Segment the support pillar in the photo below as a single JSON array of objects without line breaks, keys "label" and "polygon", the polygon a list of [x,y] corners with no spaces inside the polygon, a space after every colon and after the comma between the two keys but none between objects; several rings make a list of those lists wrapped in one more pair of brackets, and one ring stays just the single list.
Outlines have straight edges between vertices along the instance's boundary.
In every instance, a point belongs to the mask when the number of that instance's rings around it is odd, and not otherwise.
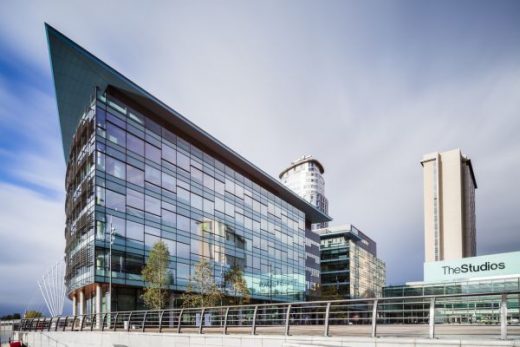
[{"label": "support pillar", "polygon": [[75,316],[77,315],[77,298],[76,293],[73,293],[72,296],[72,315]]},{"label": "support pillar", "polygon": [[96,318],[96,323],[97,329],[101,329],[102,317],[101,313],[102,301],[102,291],[101,284],[97,283],[96,286],[95,304]]},{"label": "support pillar", "polygon": [[85,314],[85,298],[84,291],[82,288],[79,292],[79,315],[81,316]]}]

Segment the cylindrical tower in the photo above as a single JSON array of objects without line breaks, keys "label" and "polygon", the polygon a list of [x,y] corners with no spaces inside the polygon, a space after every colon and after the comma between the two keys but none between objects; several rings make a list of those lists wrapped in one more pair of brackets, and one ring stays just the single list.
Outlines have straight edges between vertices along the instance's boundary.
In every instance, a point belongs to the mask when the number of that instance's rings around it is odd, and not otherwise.
[{"label": "cylindrical tower", "polygon": [[[309,155],[306,155],[291,163],[291,165],[280,173],[279,177],[282,183],[323,212],[328,214],[328,201],[325,195],[325,182],[323,176],[324,170],[323,166],[320,162]],[[312,225],[312,229],[322,228],[327,227],[327,223],[321,223]]]}]

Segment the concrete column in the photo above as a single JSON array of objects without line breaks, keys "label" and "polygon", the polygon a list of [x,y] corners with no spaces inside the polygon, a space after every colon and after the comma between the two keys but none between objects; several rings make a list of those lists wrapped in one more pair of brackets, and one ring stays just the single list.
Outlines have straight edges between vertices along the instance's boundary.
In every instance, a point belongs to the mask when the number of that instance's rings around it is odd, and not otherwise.
[{"label": "concrete column", "polygon": [[77,315],[77,298],[76,293],[73,293],[72,296],[72,314],[73,316]]},{"label": "concrete column", "polygon": [[102,319],[101,309],[102,305],[102,291],[101,284],[97,283],[96,286],[95,302],[96,320],[96,325],[98,329],[101,329]]},{"label": "concrete column", "polygon": [[84,291],[82,288],[79,292],[79,315],[84,315],[85,313],[85,298]]}]

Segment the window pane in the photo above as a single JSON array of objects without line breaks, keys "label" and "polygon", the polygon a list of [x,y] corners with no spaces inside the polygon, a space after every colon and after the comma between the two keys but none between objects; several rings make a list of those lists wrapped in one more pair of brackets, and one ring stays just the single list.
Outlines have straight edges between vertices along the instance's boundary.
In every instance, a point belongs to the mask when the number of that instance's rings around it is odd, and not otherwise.
[{"label": "window pane", "polygon": [[214,214],[214,203],[212,201],[205,199],[204,198],[203,205],[203,209],[205,213]]},{"label": "window pane", "polygon": [[161,153],[160,149],[148,143],[146,143],[145,146],[145,157],[157,163],[160,163],[161,159]]},{"label": "window pane", "polygon": [[177,166],[189,172],[190,170],[190,161],[189,157],[180,152],[177,152]]},{"label": "window pane", "polygon": [[144,241],[144,226],[141,224],[131,221],[127,221],[127,224],[126,237],[129,238],[141,241]]},{"label": "window pane", "polygon": [[176,164],[176,151],[175,149],[170,147],[165,144],[162,144],[162,158],[167,161],[171,163]]},{"label": "window pane", "polygon": [[127,148],[132,151],[142,156],[144,156],[144,141],[141,139],[131,134],[127,134]]},{"label": "window pane", "polygon": [[136,255],[127,253],[126,259],[126,263],[125,272],[129,274],[137,275],[141,275],[142,269],[144,264],[144,260],[143,256]]},{"label": "window pane", "polygon": [[155,235],[156,236],[160,236],[161,234],[160,229],[147,225],[146,227],[145,225],[145,232],[149,234]]},{"label": "window pane", "polygon": [[162,187],[165,189],[175,192],[176,188],[176,180],[174,177],[163,172],[162,175]]},{"label": "window pane", "polygon": [[128,175],[127,181],[134,184],[141,186],[144,186],[144,172],[141,170],[129,165],[127,165],[127,177]]},{"label": "window pane", "polygon": [[[185,280],[188,280],[190,275],[190,269],[189,265],[183,264],[181,263],[177,263],[177,277],[179,281],[185,282]],[[179,250],[179,246],[178,244],[178,248]]]},{"label": "window pane", "polygon": [[160,200],[151,196],[146,195],[145,200],[145,208],[146,212],[149,212],[158,215],[160,215],[161,211],[161,204]]},{"label": "window pane", "polygon": [[107,139],[119,145],[123,146],[127,145],[125,143],[125,135],[126,135],[124,130],[110,123],[107,123]]},{"label": "window pane", "polygon": [[97,186],[96,187],[96,204],[99,205],[104,206],[105,202],[105,189],[101,187]]},{"label": "window pane", "polygon": [[218,180],[215,180],[215,192],[220,194],[224,195],[224,187],[225,187],[224,183]]},{"label": "window pane", "polygon": [[223,200],[215,197],[215,210],[222,212],[226,211],[225,210],[225,205]]},{"label": "window pane", "polygon": [[191,167],[191,177],[195,182],[202,183],[202,171],[194,167]]},{"label": "window pane", "polygon": [[108,228],[106,236],[106,240],[109,241],[110,235],[109,236],[110,230],[110,228],[112,228],[114,233],[117,237],[124,237],[126,233],[126,224],[124,219],[113,216],[109,216],[108,219]]},{"label": "window pane", "polygon": [[234,205],[228,202],[225,202],[225,213],[230,216],[234,216],[234,211],[235,213],[234,206]]},{"label": "window pane", "polygon": [[145,170],[145,175],[146,181],[147,181],[156,185],[160,186],[161,184],[161,172],[158,170],[150,166],[146,165]]},{"label": "window pane", "polygon": [[125,179],[125,164],[118,160],[109,156],[106,156],[106,172],[109,174],[121,179]]},{"label": "window pane", "polygon": [[101,127],[101,128],[105,128],[106,111],[100,108],[97,108],[96,111],[96,117],[97,125]]},{"label": "window pane", "polygon": [[165,226],[166,225],[174,227],[176,226],[176,214],[170,211],[163,209],[162,212],[162,222]]},{"label": "window pane", "polygon": [[125,195],[117,193],[113,191],[107,189],[106,192],[106,207],[111,208],[118,211],[125,211]]},{"label": "window pane", "polygon": [[182,188],[178,187],[177,190],[177,200],[186,204],[189,204],[190,200],[190,193],[186,190]]},{"label": "window pane", "polygon": [[106,115],[106,119],[110,122],[124,129],[126,128],[126,122],[109,112],[107,112]]},{"label": "window pane", "polygon": [[100,152],[96,152],[97,154],[96,169],[104,171],[105,169],[105,154]]},{"label": "window pane", "polygon": [[194,208],[199,209],[197,210],[202,210],[202,197],[193,193],[191,193],[191,207]]},{"label": "window pane", "polygon": [[181,215],[177,215],[177,227],[179,230],[188,231],[190,230],[190,219]]},{"label": "window pane", "polygon": [[127,205],[141,210],[144,210],[144,194],[131,189],[127,189]]},{"label": "window pane", "polygon": [[177,242],[177,257],[179,257],[189,259],[190,257],[190,245],[179,242]]},{"label": "window pane", "polygon": [[214,190],[214,178],[204,173],[203,182],[204,186],[212,190]]}]

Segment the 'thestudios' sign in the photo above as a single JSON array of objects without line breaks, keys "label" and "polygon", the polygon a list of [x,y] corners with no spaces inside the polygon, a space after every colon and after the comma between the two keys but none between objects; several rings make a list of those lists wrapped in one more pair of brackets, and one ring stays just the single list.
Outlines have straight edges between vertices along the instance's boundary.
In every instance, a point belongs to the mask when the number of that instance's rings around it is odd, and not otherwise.
[{"label": "'thestudios' sign", "polygon": [[430,282],[457,280],[492,276],[520,274],[520,252],[511,252],[459,259],[455,260],[424,263],[424,282]]}]

